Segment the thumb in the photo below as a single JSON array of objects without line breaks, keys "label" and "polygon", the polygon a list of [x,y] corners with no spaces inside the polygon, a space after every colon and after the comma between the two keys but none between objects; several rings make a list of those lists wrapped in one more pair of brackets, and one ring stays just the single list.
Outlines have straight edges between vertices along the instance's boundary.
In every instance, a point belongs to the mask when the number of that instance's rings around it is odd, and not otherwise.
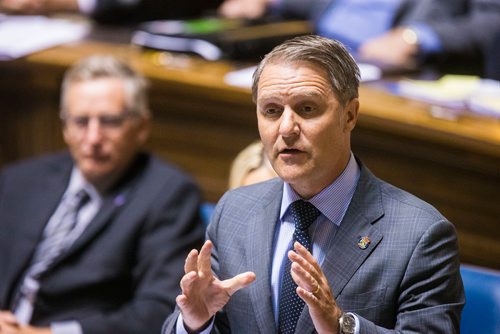
[{"label": "thumb", "polygon": [[230,279],[228,279],[222,282],[223,286],[226,290],[231,297],[236,291],[237,291],[251,284],[256,278],[256,277],[255,273],[251,272],[246,272],[237,275]]}]

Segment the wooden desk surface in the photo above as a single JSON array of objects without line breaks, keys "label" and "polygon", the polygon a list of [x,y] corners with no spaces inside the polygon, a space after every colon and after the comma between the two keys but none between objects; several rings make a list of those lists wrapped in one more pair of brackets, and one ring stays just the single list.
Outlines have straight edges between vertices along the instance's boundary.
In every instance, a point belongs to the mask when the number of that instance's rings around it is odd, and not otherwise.
[{"label": "wooden desk surface", "polygon": [[[239,151],[258,136],[255,113],[249,89],[234,87],[224,84],[223,75],[236,67],[231,63],[211,63],[183,56],[172,56],[147,53],[126,45],[115,45],[93,42],[83,42],[46,50],[16,61],[0,63],[0,100],[5,101],[0,128],[0,164],[64,147],[57,115],[60,82],[65,69],[78,58],[94,53],[114,53],[127,59],[151,80],[151,104],[155,120],[148,148],[192,173],[202,186],[206,200],[216,201],[225,190],[230,163]],[[453,119],[436,117],[432,106],[388,94],[376,83],[362,85],[360,92],[361,109],[357,126],[353,134],[353,150],[376,175],[430,202],[454,223],[458,230],[462,261],[500,269],[500,244],[496,241],[500,233],[500,120],[464,113]]]}]

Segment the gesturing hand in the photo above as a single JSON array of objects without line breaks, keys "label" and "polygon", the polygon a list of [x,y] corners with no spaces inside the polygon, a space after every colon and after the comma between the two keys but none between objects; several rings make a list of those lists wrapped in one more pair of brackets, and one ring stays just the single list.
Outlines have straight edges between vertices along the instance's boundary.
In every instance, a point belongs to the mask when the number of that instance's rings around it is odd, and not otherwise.
[{"label": "gesturing hand", "polygon": [[18,322],[15,317],[11,312],[7,311],[0,311],[0,334],[50,334],[52,330],[48,327],[34,327],[27,325],[23,325]]},{"label": "gesturing hand", "polygon": [[211,270],[211,262],[210,262],[212,247],[211,241],[206,241],[199,253],[195,250],[191,251],[186,259],[184,270],[185,274],[181,280],[182,294],[177,297],[176,301],[181,311],[185,326],[190,330],[196,331],[202,328],[211,318],[211,317],[225,305],[233,294],[240,289],[247,286],[255,280],[255,274],[252,272],[245,272],[227,280],[221,281],[214,277]]},{"label": "gesturing hand", "polygon": [[291,250],[288,254],[289,258],[292,262],[291,270],[292,278],[298,286],[296,291],[308,306],[311,318],[318,333],[338,333],[338,320],[342,312],[338,306],[332,294],[326,277],[322,271],[321,268],[309,251],[299,243],[295,241],[294,246],[295,252]]}]

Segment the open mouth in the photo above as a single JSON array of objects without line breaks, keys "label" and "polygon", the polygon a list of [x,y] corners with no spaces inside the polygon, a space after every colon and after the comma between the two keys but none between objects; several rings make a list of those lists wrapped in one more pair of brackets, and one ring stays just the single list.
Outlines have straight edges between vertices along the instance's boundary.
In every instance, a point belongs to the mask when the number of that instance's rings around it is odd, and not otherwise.
[{"label": "open mouth", "polygon": [[289,149],[284,149],[279,152],[281,154],[292,154],[303,153],[303,151],[296,149],[293,148]]}]

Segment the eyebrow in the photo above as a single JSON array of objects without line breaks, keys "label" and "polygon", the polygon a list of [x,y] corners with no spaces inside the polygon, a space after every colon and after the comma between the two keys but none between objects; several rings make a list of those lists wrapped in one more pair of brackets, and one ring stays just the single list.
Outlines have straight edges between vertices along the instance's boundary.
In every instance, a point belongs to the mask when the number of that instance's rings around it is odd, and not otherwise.
[{"label": "eyebrow", "polygon": [[[302,91],[296,94],[292,94],[291,97],[292,99],[305,97],[306,98],[321,98],[325,97],[328,93],[321,93],[315,90],[305,90],[307,91]],[[262,101],[270,102],[282,99],[276,94],[266,94],[259,97],[258,96],[257,102]]]}]

